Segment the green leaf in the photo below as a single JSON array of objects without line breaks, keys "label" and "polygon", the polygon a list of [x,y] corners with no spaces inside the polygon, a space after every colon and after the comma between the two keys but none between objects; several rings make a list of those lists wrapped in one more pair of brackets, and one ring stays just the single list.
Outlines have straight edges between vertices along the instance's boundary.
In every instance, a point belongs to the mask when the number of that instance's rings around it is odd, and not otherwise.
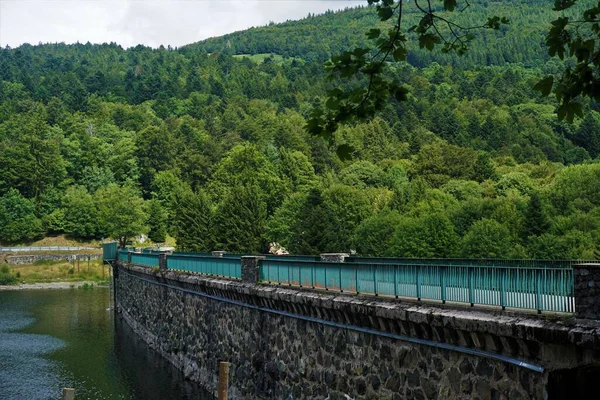
[{"label": "green leaf", "polygon": [[393,11],[391,7],[388,6],[384,7],[379,6],[377,10],[378,15],[381,21],[385,21],[390,19],[393,15]]},{"label": "green leaf", "polygon": [[425,48],[430,51],[434,49],[435,44],[440,44],[441,40],[438,36],[434,34],[429,33],[427,34],[421,35],[419,38],[419,44],[420,48]]},{"label": "green leaf", "polygon": [[406,48],[402,47],[398,47],[393,51],[392,56],[395,62],[396,61],[405,61],[406,59],[407,52]]},{"label": "green leaf", "polygon": [[569,8],[575,4],[576,0],[555,0],[555,5],[553,9],[555,11],[561,11]]},{"label": "green leaf", "polygon": [[342,144],[337,147],[336,152],[339,158],[343,161],[352,159],[352,154],[354,153],[355,149],[351,146],[347,144]]},{"label": "green leaf", "polygon": [[554,82],[554,77],[552,76],[547,76],[547,77],[541,80],[534,85],[533,89],[540,92],[544,96],[549,96],[552,90]]},{"label": "green leaf", "polygon": [[451,12],[454,11],[454,10],[456,6],[456,0],[444,0],[444,9]]},{"label": "green leaf", "polygon": [[367,34],[368,39],[375,39],[379,37],[381,33],[381,30],[379,29],[371,29],[367,32],[366,36]]}]

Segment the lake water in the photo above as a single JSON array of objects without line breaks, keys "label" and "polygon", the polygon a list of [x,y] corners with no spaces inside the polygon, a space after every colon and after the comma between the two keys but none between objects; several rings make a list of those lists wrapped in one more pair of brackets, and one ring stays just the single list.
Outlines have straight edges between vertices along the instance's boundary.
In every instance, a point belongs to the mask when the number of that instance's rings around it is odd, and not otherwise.
[{"label": "lake water", "polygon": [[76,400],[87,399],[213,399],[210,395],[202,391],[197,384],[184,380],[183,375],[140,340],[126,323],[114,318],[113,311],[107,311],[109,304],[108,288],[89,289],[10,291],[0,291],[0,399],[60,399],[62,387],[75,387]]}]

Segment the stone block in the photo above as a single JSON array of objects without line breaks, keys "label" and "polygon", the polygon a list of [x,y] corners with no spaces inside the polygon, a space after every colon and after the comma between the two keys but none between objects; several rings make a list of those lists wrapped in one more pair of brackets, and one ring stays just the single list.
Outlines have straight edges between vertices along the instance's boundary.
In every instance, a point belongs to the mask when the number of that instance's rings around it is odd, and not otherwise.
[{"label": "stone block", "polygon": [[241,256],[242,282],[255,283],[259,282],[260,278],[260,262],[266,258],[265,256]]},{"label": "stone block", "polygon": [[336,262],[341,263],[345,262],[345,259],[350,256],[349,255],[348,253],[325,253],[320,255],[321,261],[328,262]]},{"label": "stone block", "polygon": [[578,318],[590,319],[595,320],[600,320],[600,297],[598,294],[598,289],[600,286],[600,263],[582,263],[573,266],[574,279],[575,315]]}]

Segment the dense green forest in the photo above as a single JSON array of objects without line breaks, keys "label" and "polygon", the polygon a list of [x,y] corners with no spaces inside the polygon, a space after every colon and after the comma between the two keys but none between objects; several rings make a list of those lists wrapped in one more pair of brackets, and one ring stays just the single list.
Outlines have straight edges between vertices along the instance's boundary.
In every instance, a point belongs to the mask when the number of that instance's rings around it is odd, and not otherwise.
[{"label": "dense green forest", "polygon": [[253,253],[266,251],[269,243],[276,242],[297,254],[355,250],[363,256],[448,257],[598,258],[600,242],[600,106],[592,101],[585,105],[585,117],[572,124],[557,121],[553,99],[540,97],[532,88],[542,75],[560,71],[564,64],[548,56],[543,37],[556,13],[543,0],[475,1],[462,18],[482,18],[491,13],[509,16],[512,24],[498,32],[480,32],[464,57],[413,49],[406,63],[394,65],[393,72],[410,89],[407,102],[391,102],[374,120],[339,129],[335,144],[349,144],[355,149],[352,160],[341,161],[327,142],[307,134],[304,128],[310,109],[324,100],[326,90],[337,83],[328,81],[322,63],[333,54],[365,42],[365,31],[378,21],[368,6],[243,31],[174,49],[138,47],[124,49],[115,44],[48,44],[0,49],[0,242],[20,243],[63,232],[75,238],[130,238],[144,231],[154,242],[163,242],[169,233],[181,249],[195,251],[222,250]]}]

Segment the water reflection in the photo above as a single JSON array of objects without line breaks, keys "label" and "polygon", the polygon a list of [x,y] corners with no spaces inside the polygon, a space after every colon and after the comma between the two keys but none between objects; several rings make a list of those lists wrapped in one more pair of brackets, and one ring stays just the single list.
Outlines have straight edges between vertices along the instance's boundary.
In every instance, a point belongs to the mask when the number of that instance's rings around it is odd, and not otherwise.
[{"label": "water reflection", "polygon": [[112,312],[107,312],[108,302],[108,290],[98,288],[91,290],[0,292],[0,399],[60,399],[60,389],[67,386],[76,388],[76,399],[211,399],[195,384],[184,380],[182,374],[145,345],[132,331],[126,323],[113,319]]}]

